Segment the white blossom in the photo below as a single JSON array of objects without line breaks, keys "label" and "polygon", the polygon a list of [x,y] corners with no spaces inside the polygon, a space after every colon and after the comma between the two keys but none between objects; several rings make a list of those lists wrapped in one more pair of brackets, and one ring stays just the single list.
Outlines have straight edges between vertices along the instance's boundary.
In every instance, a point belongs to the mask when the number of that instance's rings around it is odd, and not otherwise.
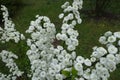
[{"label": "white blossom", "polygon": [[110,45],[108,48],[108,52],[112,54],[116,54],[118,51],[118,50],[114,45]]},{"label": "white blossom", "polygon": [[114,35],[115,37],[120,38],[120,32],[115,32]]},{"label": "white blossom", "polygon": [[114,36],[109,36],[108,38],[108,42],[111,42],[112,43],[116,41],[116,37]]}]

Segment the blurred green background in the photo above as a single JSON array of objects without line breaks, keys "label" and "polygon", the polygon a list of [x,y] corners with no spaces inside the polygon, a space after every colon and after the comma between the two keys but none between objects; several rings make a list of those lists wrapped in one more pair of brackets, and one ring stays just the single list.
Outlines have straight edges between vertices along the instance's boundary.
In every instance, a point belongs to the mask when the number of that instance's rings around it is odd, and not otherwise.
[{"label": "blurred green background", "polygon": [[[120,31],[120,0],[84,0],[83,9],[79,12],[82,14],[80,14],[83,21],[82,20],[82,24],[76,26],[76,28],[79,32],[79,45],[76,50],[77,54],[85,57],[89,57],[89,56],[92,52],[92,47],[97,46],[102,46],[98,41],[99,37],[107,31]],[[55,25],[56,25],[57,31],[60,31],[60,27],[62,22],[63,21],[59,20],[58,15],[62,12],[61,5],[67,0],[28,0],[0,0],[0,4],[4,4],[8,9],[10,13],[10,16],[16,25],[16,29],[22,33],[25,33],[25,31],[29,26],[31,20],[35,20],[35,15],[40,14],[38,15],[44,16],[48,16]],[[25,71],[25,74],[21,77],[17,79],[20,80],[28,80],[27,76],[26,78],[26,73],[29,73],[29,69],[30,69],[29,65],[30,65],[29,61],[26,55],[25,54],[28,49],[28,47],[26,47],[26,45],[25,41],[20,41],[19,44],[15,44],[15,43],[11,41],[10,43],[4,44],[0,43],[0,50],[6,49],[11,51],[18,55],[19,59],[20,60],[16,60],[17,63],[20,69]],[[111,72],[111,78],[110,76],[109,80],[120,80],[120,65],[118,65],[116,71],[115,70],[112,74]],[[2,61],[0,61],[0,72],[7,73],[8,69],[7,69]],[[2,19],[1,12],[0,13],[0,20]],[[71,1],[73,0],[68,0],[67,1],[73,2]],[[2,23],[1,21],[1,25],[2,27]],[[27,36],[29,35],[24,34]]]}]

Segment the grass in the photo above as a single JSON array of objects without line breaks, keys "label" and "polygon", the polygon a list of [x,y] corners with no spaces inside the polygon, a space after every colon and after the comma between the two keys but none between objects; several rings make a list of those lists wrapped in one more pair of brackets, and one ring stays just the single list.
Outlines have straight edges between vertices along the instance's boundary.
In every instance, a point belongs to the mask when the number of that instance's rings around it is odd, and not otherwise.
[{"label": "grass", "polygon": [[[23,0],[24,7],[22,4],[21,8],[22,7],[20,11],[19,10],[13,19],[12,19],[16,25],[16,29],[22,33],[25,33],[25,30],[29,27],[30,23],[31,20],[35,20],[35,15],[40,14],[38,15],[44,16],[48,16],[51,20],[56,26],[57,30],[59,30],[61,25],[61,20],[58,19],[58,14],[62,12],[62,9],[59,7],[66,1],[64,0],[31,0],[27,1]],[[82,24],[76,26],[76,28],[79,32],[79,45],[76,50],[77,54],[85,57],[89,57],[89,56],[92,52],[92,47],[97,46],[102,46],[98,41],[99,37],[107,31],[119,31],[120,29],[120,21],[116,20],[108,20],[103,18],[99,20],[92,19],[90,18],[86,18],[83,13],[81,13],[81,17],[83,20]],[[25,56],[26,50],[27,52],[28,47],[26,47],[26,43],[23,41],[22,40],[19,44],[15,44],[12,42],[2,46],[5,46],[5,48],[1,47],[2,49],[6,49],[12,51],[18,55],[19,59],[20,60],[16,60],[17,63],[21,70],[25,70],[26,72],[27,73],[30,68],[29,65],[30,65],[27,56]],[[120,80],[120,72],[119,74],[120,69],[120,65],[119,64],[115,72],[111,73],[112,74],[109,80]],[[6,72],[6,69],[4,69],[1,66],[0,69],[3,69],[3,70],[1,71]],[[25,78],[19,79],[22,80],[28,80],[28,79],[24,77]],[[26,34],[25,34],[26,36],[28,35]],[[71,1],[73,0],[68,0]],[[1,62],[0,64],[2,64]],[[118,12],[118,9],[117,10]],[[7,48],[8,47],[10,48]]]}]

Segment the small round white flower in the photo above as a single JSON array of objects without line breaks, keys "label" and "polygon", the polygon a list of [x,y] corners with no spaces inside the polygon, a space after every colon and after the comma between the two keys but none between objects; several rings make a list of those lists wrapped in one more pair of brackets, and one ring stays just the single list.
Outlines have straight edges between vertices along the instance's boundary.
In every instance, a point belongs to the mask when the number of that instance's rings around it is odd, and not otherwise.
[{"label": "small round white flower", "polygon": [[107,31],[104,35],[107,37],[112,35],[112,32],[111,31]]},{"label": "small round white flower", "polygon": [[107,61],[107,59],[102,57],[100,59],[100,63],[105,65]]},{"label": "small round white flower", "polygon": [[115,56],[112,54],[108,54],[107,57],[107,59],[114,61],[115,61]]},{"label": "small round white flower", "polygon": [[87,66],[91,66],[92,64],[90,60],[89,59],[85,59],[84,62],[85,65]]},{"label": "small round white flower", "polygon": [[55,76],[55,74],[56,74],[54,70],[49,70],[49,75],[51,76]]},{"label": "small round white flower", "polygon": [[72,23],[73,27],[74,26],[77,24],[75,20],[73,20]]},{"label": "small round white flower", "polygon": [[69,25],[65,23],[63,24],[62,25],[62,30],[67,30],[69,27]]},{"label": "small round white flower", "polygon": [[56,74],[55,77],[57,80],[63,80],[63,76],[60,74]]},{"label": "small round white flower", "polygon": [[67,49],[70,51],[71,51],[75,50],[75,46],[72,45],[68,45]]},{"label": "small round white flower", "polygon": [[61,66],[56,64],[57,65],[54,65],[55,72],[60,72],[61,68]]},{"label": "small round white flower", "polygon": [[114,35],[115,37],[120,38],[120,32],[115,32]]},{"label": "small round white flower", "polygon": [[97,68],[95,69],[99,69],[103,68],[103,65],[102,64],[98,62],[99,63],[96,63],[95,67]]},{"label": "small round white flower", "polygon": [[79,80],[86,80],[83,78],[79,78]]},{"label": "small round white flower", "polygon": [[76,57],[76,52],[73,51],[71,54],[72,59],[75,59]]},{"label": "small round white flower", "polygon": [[74,17],[72,13],[68,14],[68,16],[71,21]]},{"label": "small round white flower", "polygon": [[60,20],[61,19],[65,16],[64,15],[62,12],[59,16]]},{"label": "small round white flower", "polygon": [[67,31],[68,35],[72,35],[74,31],[73,29],[69,28]]},{"label": "small round white flower", "polygon": [[116,41],[116,37],[114,36],[109,36],[108,38],[108,42],[112,43]]},{"label": "small round white flower", "polygon": [[44,78],[45,76],[46,78],[46,72],[44,71],[43,70],[40,74],[40,76]]},{"label": "small round white flower", "polygon": [[106,38],[105,36],[102,36],[99,38],[99,42],[102,44],[106,44],[107,43]]},{"label": "small round white flower", "polygon": [[80,63],[76,63],[74,66],[77,71],[81,71],[83,68],[82,64]]},{"label": "small round white flower", "polygon": [[58,47],[57,45],[58,50],[63,50],[63,47],[59,45]]},{"label": "small round white flower", "polygon": [[82,23],[82,19],[78,19],[77,21],[79,25],[80,24]]},{"label": "small round white flower", "polygon": [[72,44],[72,40],[68,38],[65,43],[67,44],[65,45],[71,45]]},{"label": "small round white flower", "polygon": [[63,61],[64,60],[64,56],[62,55],[58,55],[58,59],[59,61]]},{"label": "small round white flower", "polygon": [[112,54],[114,54],[118,52],[118,50],[114,45],[110,45],[108,48],[108,52]]},{"label": "small round white flower", "polygon": [[83,63],[84,62],[84,58],[82,56],[78,56],[76,59],[77,62],[79,63]]},{"label": "small round white flower", "polygon": [[91,62],[95,62],[96,60],[96,58],[94,57],[92,57],[90,58]]},{"label": "small round white flower", "polygon": [[99,47],[95,50],[100,54],[101,54],[102,57],[104,54],[107,54],[107,50],[106,49],[102,47]]},{"label": "small round white flower", "polygon": [[120,54],[117,54],[115,55],[116,61],[117,64],[120,63]]},{"label": "small round white flower", "polygon": [[59,32],[57,35],[56,33],[56,37],[59,41],[61,38],[61,34]]},{"label": "small round white flower", "polygon": [[119,39],[118,44],[120,47],[120,41]]},{"label": "small round white flower", "polygon": [[65,58],[67,59],[70,59],[71,57],[71,55],[69,54],[65,54]]},{"label": "small round white flower", "polygon": [[66,34],[61,34],[61,40],[67,40],[68,38]]},{"label": "small round white flower", "polygon": [[25,38],[25,37],[22,33],[21,35],[21,40],[24,40]]}]

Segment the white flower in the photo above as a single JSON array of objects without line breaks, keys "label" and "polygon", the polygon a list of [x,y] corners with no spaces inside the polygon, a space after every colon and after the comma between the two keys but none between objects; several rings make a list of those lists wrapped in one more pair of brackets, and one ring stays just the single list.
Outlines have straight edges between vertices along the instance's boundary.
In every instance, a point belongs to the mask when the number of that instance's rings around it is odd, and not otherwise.
[{"label": "white flower", "polygon": [[70,65],[71,63],[69,59],[64,59],[63,61],[63,65]]},{"label": "white flower", "polygon": [[94,51],[91,56],[93,56],[97,58],[99,58],[105,55],[106,54],[107,54],[106,48],[105,50],[103,47],[98,47],[97,49],[97,46],[94,50]]},{"label": "white flower", "polygon": [[115,62],[118,64],[119,62],[120,64],[120,54],[116,54],[115,56],[116,60]]},{"label": "white flower", "polygon": [[27,45],[30,46],[32,45],[30,44],[32,44],[30,39],[27,39]]},{"label": "white flower", "polygon": [[73,29],[69,28],[67,31],[68,35],[72,35],[74,31]]},{"label": "white flower", "polygon": [[65,23],[63,24],[62,25],[62,30],[67,30],[69,27],[69,25]]},{"label": "white flower", "polygon": [[75,20],[73,20],[72,23],[73,27],[74,26],[77,24]]},{"label": "white flower", "polygon": [[71,21],[74,17],[72,13],[69,13],[68,16]]},{"label": "white flower", "polygon": [[108,54],[107,57],[108,60],[115,61],[115,56],[112,54]]},{"label": "white flower", "polygon": [[61,34],[59,33],[57,33],[56,37],[59,41],[61,38]]},{"label": "white flower", "polygon": [[56,64],[55,66],[54,64],[54,68],[56,72],[60,72],[61,68],[61,66]]},{"label": "white flower", "polygon": [[64,8],[68,7],[70,3],[69,2],[65,2],[65,3],[60,7],[64,9]]},{"label": "white flower", "polygon": [[119,39],[118,44],[120,47],[120,41]]},{"label": "white flower", "polygon": [[72,44],[72,40],[68,38],[65,43],[67,44],[65,45],[71,45]]},{"label": "white flower", "polygon": [[106,58],[101,57],[100,60],[101,65],[102,64],[106,64],[107,60]]},{"label": "white flower", "polygon": [[98,78],[97,74],[93,73],[91,73],[90,78],[92,80],[98,80]]},{"label": "white flower", "polygon": [[57,80],[63,80],[63,76],[60,74],[56,74],[55,77]]},{"label": "white flower", "polygon": [[62,12],[59,16],[60,20],[61,19],[65,16],[64,15]]},{"label": "white flower", "polygon": [[58,59],[59,61],[63,61],[64,60],[64,56],[62,55],[58,55]]},{"label": "white flower", "polygon": [[108,52],[112,54],[116,54],[118,51],[118,50],[114,45],[110,45],[108,48]]},{"label": "white flower", "polygon": [[91,66],[92,64],[90,60],[89,59],[85,59],[84,62],[85,65],[87,66]]},{"label": "white flower", "polygon": [[107,50],[106,49],[102,47],[98,47],[96,51],[99,53],[101,53],[101,57],[102,56],[105,54],[107,54]]},{"label": "white flower", "polygon": [[61,34],[61,35],[60,39],[63,40],[67,40],[68,38],[66,34]]},{"label": "white flower", "polygon": [[116,37],[114,36],[109,36],[108,38],[108,42],[112,43],[116,41]]},{"label": "white flower", "polygon": [[41,77],[46,77],[46,72],[44,71],[43,70],[40,74]]},{"label": "white flower", "polygon": [[115,37],[120,38],[120,32],[115,32],[114,35]]},{"label": "white flower", "polygon": [[81,63],[78,63],[74,64],[74,66],[77,71],[81,71],[83,68],[82,64]]},{"label": "white flower", "polygon": [[104,36],[108,37],[112,35],[112,32],[111,31],[107,31],[104,35]]},{"label": "white flower", "polygon": [[25,38],[25,37],[22,33],[21,35],[21,40],[24,40]]},{"label": "white flower", "polygon": [[82,19],[78,19],[77,21],[79,25],[80,24],[82,23]]},{"label": "white flower", "polygon": [[57,45],[58,50],[63,50],[63,47],[59,45],[58,47]]},{"label": "white flower", "polygon": [[65,54],[65,58],[67,59],[70,59],[71,57],[71,55],[69,54]]},{"label": "white flower", "polygon": [[106,78],[106,80],[109,76],[110,78],[110,75],[108,69],[104,68],[102,68],[101,71],[102,71],[101,76],[102,78]]},{"label": "white flower", "polygon": [[83,63],[84,62],[84,58],[81,56],[77,56],[76,61],[79,63]]},{"label": "white flower", "polygon": [[114,61],[108,60],[107,61],[107,62],[104,66],[111,72],[113,72],[116,68],[116,63]]},{"label": "white flower", "polygon": [[77,39],[72,39],[72,43],[74,46],[78,46],[78,44],[79,44]]},{"label": "white flower", "polygon": [[71,51],[75,50],[75,46],[72,45],[68,45],[67,49],[70,51]]},{"label": "white flower", "polygon": [[37,49],[35,45],[33,43],[31,46],[31,50],[35,50],[34,51]]},{"label": "white flower", "polygon": [[96,63],[95,67],[97,68],[95,69],[99,69],[103,68],[103,65],[102,64],[98,62],[99,63]]},{"label": "white flower", "polygon": [[73,51],[71,54],[72,59],[74,60],[76,57],[76,52]]},{"label": "white flower", "polygon": [[92,57],[90,58],[91,62],[95,62],[96,60],[96,58],[94,57]]},{"label": "white flower", "polygon": [[55,74],[56,74],[54,70],[49,70],[49,75],[51,76],[55,76]]},{"label": "white flower", "polygon": [[99,38],[99,42],[102,44],[106,44],[107,43],[106,38],[105,36],[102,36]]},{"label": "white flower", "polygon": [[86,80],[83,78],[79,78],[79,80]]}]

